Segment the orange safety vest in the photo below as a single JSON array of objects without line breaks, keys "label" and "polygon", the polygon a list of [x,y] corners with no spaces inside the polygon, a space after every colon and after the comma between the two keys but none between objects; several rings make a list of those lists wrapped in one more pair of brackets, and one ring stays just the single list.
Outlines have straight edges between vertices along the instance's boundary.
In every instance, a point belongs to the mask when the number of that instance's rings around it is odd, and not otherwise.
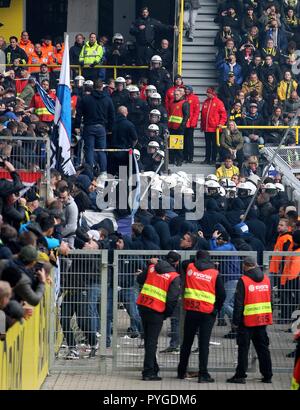
[{"label": "orange safety vest", "polygon": [[[274,252],[288,252],[292,251],[293,245],[292,233],[290,231],[279,236],[274,247]],[[270,272],[278,274],[282,272],[285,259],[284,257],[280,256],[272,256],[270,263]]]},{"label": "orange safety vest", "polygon": [[179,276],[177,272],[174,272],[162,274],[158,274],[155,269],[155,265],[151,265],[148,270],[147,275],[147,279],[137,300],[137,305],[144,306],[153,310],[160,313],[164,312],[166,307],[167,295],[169,288],[172,282]]},{"label": "orange safety vest", "polygon": [[273,323],[272,315],[271,296],[271,287],[270,280],[265,274],[263,281],[258,283],[254,281],[247,276],[243,275],[241,278],[244,284],[245,291],[244,308],[244,325],[247,327],[252,327],[270,325]]},{"label": "orange safety vest", "polygon": [[[50,122],[54,121],[54,115],[51,114],[46,107],[39,93],[36,93],[33,97],[32,102],[31,100],[30,108],[34,108],[35,109],[34,114],[36,114],[41,122]],[[54,100],[56,99],[56,95],[50,92],[47,94]]]},{"label": "orange safety vest", "polygon": [[169,119],[168,128],[172,130],[176,130],[179,129],[183,121],[184,116],[183,113],[183,104],[186,103],[186,100],[181,100],[177,102],[173,101],[175,102],[171,105],[170,111],[170,115]]},{"label": "orange safety vest", "polygon": [[[64,48],[63,48],[58,52],[55,48],[55,51],[52,58],[53,65],[59,64],[57,65],[62,65],[63,58],[64,52]],[[53,68],[53,71],[59,71],[61,70],[60,66],[59,68]]]},{"label": "orange safety vest", "polygon": [[52,42],[48,47],[44,42],[42,45],[42,50],[43,54],[47,56],[50,62],[51,60],[52,62],[52,58],[55,51],[55,47],[52,44]]},{"label": "orange safety vest", "polygon": [[24,50],[28,57],[30,57],[32,53],[33,55],[34,50],[34,46],[30,40],[25,43],[22,39],[19,44],[20,48],[22,48]]},{"label": "orange safety vest", "polygon": [[40,71],[40,65],[45,64],[49,64],[49,60],[47,56],[43,54],[40,56],[37,55],[36,52],[34,52],[30,55],[29,59],[28,64],[38,64],[39,66],[37,67],[29,67],[28,71],[31,73],[34,72],[38,72]]},{"label": "orange safety vest", "polygon": [[201,272],[197,269],[193,262],[188,265],[185,283],[184,300],[184,309],[199,312],[205,313],[209,314],[213,312],[216,299],[216,283],[217,277],[219,272],[215,269],[208,269]]},{"label": "orange safety vest", "polygon": [[[288,256],[286,257],[286,261],[283,272],[281,276],[280,284],[283,286],[285,285],[287,281],[295,280],[299,276],[300,270],[300,255],[298,256]],[[292,252],[300,253],[300,248],[297,249]]]}]

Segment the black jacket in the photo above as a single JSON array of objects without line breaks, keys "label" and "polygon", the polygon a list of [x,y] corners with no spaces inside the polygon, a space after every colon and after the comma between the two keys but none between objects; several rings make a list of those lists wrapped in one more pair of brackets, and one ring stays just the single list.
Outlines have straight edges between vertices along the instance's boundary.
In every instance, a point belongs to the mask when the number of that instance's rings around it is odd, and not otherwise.
[{"label": "black jacket", "polygon": [[[173,26],[165,25],[157,20],[150,17],[146,18],[140,17],[131,25],[130,34],[136,38],[136,41],[139,46],[149,45],[153,45],[155,38],[156,33],[160,31],[167,30],[171,30]],[[138,27],[142,25],[146,26],[144,30],[140,30]]]},{"label": "black jacket", "polygon": [[261,81],[266,82],[267,82],[268,78],[269,75],[273,75],[277,81],[279,83],[282,79],[282,73],[279,65],[275,63],[274,63],[270,66],[264,64],[261,71]]},{"label": "black jacket", "polygon": [[[238,281],[236,290],[234,303],[233,320],[233,324],[236,326],[241,326],[243,323],[243,319],[244,315],[243,314],[244,310],[245,290],[244,283],[241,278]],[[258,283],[262,282],[264,278],[264,274],[263,273],[259,267],[255,267],[257,268],[252,269],[247,272],[244,273],[245,276],[247,276],[253,280],[257,283]]]},{"label": "black jacket", "polygon": [[[177,278],[172,281],[168,290],[167,297],[166,308],[164,313],[164,318],[168,318],[168,317],[172,316],[174,310],[178,302],[181,292],[181,280],[179,275]],[[170,273],[176,271],[174,267],[166,261],[159,261],[155,268],[157,273],[160,274]],[[148,272],[148,269],[145,269],[137,278],[137,283],[142,287],[146,281]],[[140,309],[144,309],[148,311],[151,309],[145,307],[140,307]]]},{"label": "black jacket", "polygon": [[171,76],[167,70],[163,67],[162,68],[154,69],[149,70],[148,76],[149,84],[153,85],[157,88],[157,92],[161,95],[163,100],[164,100],[167,90],[173,86],[172,79],[171,81]]},{"label": "black jacket", "polygon": [[160,239],[160,245],[162,250],[169,250],[170,243],[171,237],[169,225],[166,221],[160,218],[156,217],[154,217],[151,222],[152,227],[153,226],[157,233]]},{"label": "black jacket", "polygon": [[115,45],[115,43],[112,47],[108,48],[107,55],[107,65],[121,65],[126,64],[127,58],[127,49],[125,45]]},{"label": "black jacket", "polygon": [[75,122],[75,128],[80,128],[81,120],[83,116],[84,125],[87,126],[102,124],[105,127],[107,131],[111,131],[112,125],[115,119],[115,112],[113,104],[111,100],[104,92],[100,91],[93,91],[91,95],[86,95],[78,102],[77,107],[77,112]]},{"label": "black jacket", "polygon": [[70,65],[79,65],[79,59],[81,51],[84,45],[84,43],[81,45],[80,45],[76,42],[75,42],[74,46],[71,47],[69,52],[70,58]]},{"label": "black jacket", "polygon": [[235,97],[237,93],[240,89],[241,88],[238,84],[234,84],[230,86],[228,82],[222,84],[219,90],[218,95],[219,97],[223,102],[227,111],[229,111],[234,103]]},{"label": "black jacket", "polygon": [[128,104],[129,100],[129,92],[127,89],[123,89],[122,91],[115,90],[112,94],[111,96],[113,104],[116,110],[121,106],[125,106]]},{"label": "black jacket", "polygon": [[145,123],[147,120],[147,109],[148,107],[146,102],[139,98],[133,100],[129,99],[126,105],[126,106],[128,110],[128,120],[132,122],[135,126],[140,135],[143,131]]},{"label": "black jacket", "polygon": [[138,136],[134,124],[130,121],[122,114],[117,114],[115,123],[113,127],[112,146],[114,148],[119,148],[126,149],[133,148],[137,140],[138,140]]},{"label": "black jacket", "polygon": [[8,46],[5,51],[6,59],[7,64],[13,64],[14,60],[16,59],[20,59],[20,63],[23,64],[27,63],[28,61],[28,57],[24,50],[20,47],[18,45],[14,51],[11,47],[12,46]]},{"label": "black jacket", "polygon": [[158,55],[162,58],[163,66],[164,67],[170,72],[172,71],[172,67],[173,57],[172,51],[168,48],[169,49],[160,49],[158,53]]}]

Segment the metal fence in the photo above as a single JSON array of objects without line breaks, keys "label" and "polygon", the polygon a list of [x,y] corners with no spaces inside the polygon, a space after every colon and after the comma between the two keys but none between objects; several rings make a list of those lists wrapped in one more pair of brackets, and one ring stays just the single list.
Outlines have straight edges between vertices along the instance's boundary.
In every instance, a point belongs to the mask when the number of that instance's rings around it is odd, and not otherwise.
[{"label": "metal fence", "polygon": [[[112,370],[140,370],[143,364],[144,352],[142,335],[143,331],[136,300],[140,290],[136,281],[137,274],[147,267],[147,262],[154,257],[164,259],[168,251],[100,251],[96,252],[74,251],[69,257],[61,259],[61,283],[58,313],[59,317],[56,340],[64,340],[59,350],[55,367],[98,371],[105,372],[108,366]],[[210,371],[235,371],[238,349],[235,337],[230,337],[233,300],[237,282],[242,272],[242,261],[245,256],[257,256],[255,252],[210,252],[212,259],[223,278],[227,297],[222,311],[218,318],[213,330],[210,346],[209,367]],[[281,260],[294,254],[265,252],[262,268],[270,275],[273,292],[274,325],[268,327],[273,368],[275,372],[290,372],[293,366],[292,353],[295,349],[290,331],[292,312],[298,308],[300,302],[299,277],[297,287],[279,287],[277,276],[269,272],[270,258],[275,256]],[[176,370],[179,359],[179,347],[183,338],[184,312],[180,301],[172,317],[165,321],[158,343],[158,361],[162,370]],[[190,370],[198,370],[198,338],[195,339],[190,360]],[[249,372],[256,372],[257,358],[253,346],[249,353]],[[195,256],[195,252],[185,252],[180,252],[183,261],[191,261]],[[80,360],[65,361],[72,350],[76,351]]]}]

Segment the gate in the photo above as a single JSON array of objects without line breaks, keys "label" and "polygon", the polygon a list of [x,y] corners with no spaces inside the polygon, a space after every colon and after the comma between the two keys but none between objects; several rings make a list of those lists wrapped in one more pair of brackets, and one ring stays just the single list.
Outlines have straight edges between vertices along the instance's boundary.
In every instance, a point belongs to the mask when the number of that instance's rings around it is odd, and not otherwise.
[{"label": "gate", "polygon": [[[142,339],[138,335],[141,325],[135,302],[139,291],[135,280],[137,272],[146,268],[148,260],[152,258],[164,258],[169,251],[116,251],[114,262],[114,276],[112,294],[113,315],[112,319],[113,323],[112,341],[113,369],[126,370],[137,370],[142,368],[144,352]],[[227,326],[214,326],[211,340],[209,360],[209,369],[213,371],[233,371],[237,363],[237,348],[235,339],[225,339],[224,335],[231,330],[230,322],[224,311],[220,317],[227,321]],[[174,346],[179,347],[183,337],[184,312],[180,303],[172,318],[165,321],[158,343],[158,360],[161,370],[176,370],[179,360],[179,350],[171,352],[162,352],[170,346],[171,339]],[[236,281],[232,281],[233,273],[240,276],[243,257],[250,256],[256,257],[256,252],[210,252],[213,261],[223,276],[227,293],[233,296],[235,291]],[[198,370],[198,341],[196,336],[190,359],[190,369]],[[249,371],[255,371],[255,357],[251,348],[249,359]],[[195,257],[196,252],[184,252],[180,252],[183,262]]]}]

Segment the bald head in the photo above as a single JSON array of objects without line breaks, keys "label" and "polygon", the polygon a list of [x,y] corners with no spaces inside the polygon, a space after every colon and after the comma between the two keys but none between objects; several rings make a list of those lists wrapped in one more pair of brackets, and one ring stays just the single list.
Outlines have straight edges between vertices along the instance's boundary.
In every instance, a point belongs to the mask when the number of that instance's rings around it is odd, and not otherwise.
[{"label": "bald head", "polygon": [[126,118],[128,115],[128,109],[124,106],[120,106],[118,109],[118,113],[124,115]]}]

